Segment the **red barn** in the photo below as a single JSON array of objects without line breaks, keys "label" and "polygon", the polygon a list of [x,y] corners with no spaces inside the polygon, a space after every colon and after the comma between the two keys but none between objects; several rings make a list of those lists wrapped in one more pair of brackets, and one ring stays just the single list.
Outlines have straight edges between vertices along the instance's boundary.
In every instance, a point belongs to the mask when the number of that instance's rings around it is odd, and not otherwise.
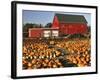
[{"label": "red barn", "polygon": [[87,22],[84,16],[82,15],[76,15],[62,14],[55,14],[53,21],[53,23],[51,27],[52,28],[33,28],[29,29],[29,37],[35,37],[39,38],[40,37],[53,37],[51,36],[56,37],[68,34],[81,34],[86,33],[88,28],[87,27]]},{"label": "red barn", "polygon": [[52,28],[59,28],[59,33],[60,35],[71,34],[82,34],[87,32],[87,22],[84,16],[80,15],[76,15],[62,14],[55,14],[53,21]]}]

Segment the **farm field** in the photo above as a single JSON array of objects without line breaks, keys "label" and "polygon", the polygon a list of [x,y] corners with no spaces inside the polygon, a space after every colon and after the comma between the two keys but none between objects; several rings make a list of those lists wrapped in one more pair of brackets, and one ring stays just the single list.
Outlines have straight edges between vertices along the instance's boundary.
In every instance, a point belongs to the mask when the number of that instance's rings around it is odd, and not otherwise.
[{"label": "farm field", "polygon": [[82,67],[91,66],[91,42],[89,38],[80,38],[70,39],[66,38],[58,39],[42,39],[30,38],[26,38],[28,39],[23,39],[23,56],[22,60],[23,69],[35,69],[48,68],[52,68],[69,67]]}]

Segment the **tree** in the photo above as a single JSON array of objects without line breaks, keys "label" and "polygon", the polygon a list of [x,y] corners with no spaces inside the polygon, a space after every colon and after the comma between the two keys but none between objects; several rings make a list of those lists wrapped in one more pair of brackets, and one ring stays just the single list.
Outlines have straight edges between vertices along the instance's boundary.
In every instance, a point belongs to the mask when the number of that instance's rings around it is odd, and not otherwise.
[{"label": "tree", "polygon": [[30,28],[33,28],[33,24],[29,23],[28,23],[24,25],[23,26],[23,32],[28,32],[29,27]]},{"label": "tree", "polygon": [[92,27],[88,26],[88,32],[91,32],[91,28]]},{"label": "tree", "polygon": [[42,26],[43,25],[40,26],[39,24],[27,23],[24,25],[23,26],[23,32],[29,32],[27,31],[31,28],[38,28]]},{"label": "tree", "polygon": [[48,23],[44,26],[47,28],[51,28],[52,24],[53,23]]}]

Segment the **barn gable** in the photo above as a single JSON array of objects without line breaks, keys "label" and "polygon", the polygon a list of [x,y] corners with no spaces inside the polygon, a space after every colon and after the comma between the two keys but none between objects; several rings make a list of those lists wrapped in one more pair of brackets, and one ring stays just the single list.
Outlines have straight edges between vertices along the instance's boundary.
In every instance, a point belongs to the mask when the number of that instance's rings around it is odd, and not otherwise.
[{"label": "barn gable", "polygon": [[82,15],[75,15],[63,14],[55,14],[55,17],[56,15],[60,23],[83,23],[87,24],[87,22],[84,16]]}]

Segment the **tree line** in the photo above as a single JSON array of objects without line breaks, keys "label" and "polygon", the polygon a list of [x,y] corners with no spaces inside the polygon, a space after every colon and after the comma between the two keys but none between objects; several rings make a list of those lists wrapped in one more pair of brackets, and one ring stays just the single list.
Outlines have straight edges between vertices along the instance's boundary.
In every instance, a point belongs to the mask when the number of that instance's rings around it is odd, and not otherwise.
[{"label": "tree line", "polygon": [[44,26],[41,24],[28,23],[24,24],[23,25],[23,32],[28,32],[29,28],[50,28],[52,25],[52,23],[48,23]]}]

